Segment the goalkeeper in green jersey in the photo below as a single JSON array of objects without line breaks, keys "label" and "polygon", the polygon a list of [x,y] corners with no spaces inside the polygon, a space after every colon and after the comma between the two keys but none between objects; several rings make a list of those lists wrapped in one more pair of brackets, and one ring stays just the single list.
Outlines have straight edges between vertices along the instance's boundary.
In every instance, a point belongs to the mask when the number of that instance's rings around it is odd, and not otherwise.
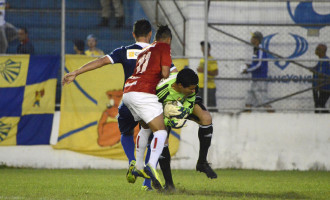
[{"label": "goalkeeper in green jersey", "polygon": [[[168,128],[170,133],[170,128],[180,128],[184,125],[186,118],[199,124],[199,128],[198,135],[200,143],[199,157],[196,166],[196,170],[205,173],[209,179],[217,178],[217,174],[212,169],[207,161],[207,155],[211,142],[213,131],[212,118],[210,114],[202,103],[202,99],[196,95],[198,88],[198,76],[194,71],[188,68],[186,68],[177,73],[172,73],[169,78],[160,81],[156,88],[156,93],[159,99],[165,106],[167,102],[178,101],[183,105],[181,106],[176,106],[176,109],[170,109],[170,113],[165,113],[165,124]],[[164,148],[160,159],[158,160],[165,179],[165,189],[174,189],[170,166],[170,153],[168,147],[168,141]],[[171,113],[175,113],[172,116]]]},{"label": "goalkeeper in green jersey", "polygon": [[[171,73],[169,77],[160,81],[156,88],[156,93],[160,102],[164,105],[164,120],[167,127],[177,128],[181,128],[184,126],[187,116],[191,114],[193,110],[196,97],[196,94],[195,94],[198,82],[198,77],[196,77],[196,73],[190,69],[187,68],[182,70],[178,73]],[[175,102],[176,104],[172,103]]]}]

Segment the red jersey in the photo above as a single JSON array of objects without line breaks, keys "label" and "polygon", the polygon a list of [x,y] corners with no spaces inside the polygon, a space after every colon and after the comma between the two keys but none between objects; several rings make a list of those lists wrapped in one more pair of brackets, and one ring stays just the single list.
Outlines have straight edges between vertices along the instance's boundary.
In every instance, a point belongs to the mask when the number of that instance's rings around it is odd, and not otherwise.
[{"label": "red jersey", "polygon": [[126,81],[124,87],[124,93],[131,92],[143,92],[147,93],[156,94],[156,87],[160,80],[163,78],[161,74],[162,70],[162,66],[167,66],[170,68],[172,62],[170,52],[170,45],[166,43],[158,42],[156,41],[149,46],[140,53],[137,58],[136,67],[133,74]]}]

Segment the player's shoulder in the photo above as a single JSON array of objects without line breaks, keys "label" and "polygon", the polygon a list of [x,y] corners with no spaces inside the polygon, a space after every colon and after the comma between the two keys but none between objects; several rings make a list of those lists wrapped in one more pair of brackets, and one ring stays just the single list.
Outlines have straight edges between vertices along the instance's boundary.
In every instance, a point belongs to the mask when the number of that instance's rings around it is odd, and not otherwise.
[{"label": "player's shoulder", "polygon": [[134,43],[135,44],[129,44],[131,45],[117,47],[114,51],[123,51],[121,52],[125,51],[125,52],[129,49],[142,49],[140,46]]},{"label": "player's shoulder", "polygon": [[111,54],[117,54],[118,56],[118,54],[122,55],[120,54],[126,55],[127,50],[132,49],[134,49],[135,45],[133,44],[131,45],[125,46],[121,46],[112,51]]},{"label": "player's shoulder", "polygon": [[141,49],[143,48],[139,45],[135,43],[133,44],[131,44],[124,47],[126,49]]},{"label": "player's shoulder", "polygon": [[122,47],[118,47],[111,52],[110,54],[117,54],[120,53],[118,54],[125,52],[126,52],[126,50],[125,46],[120,46]]},{"label": "player's shoulder", "polygon": [[167,84],[170,84],[176,81],[176,79],[178,72],[173,72],[175,73],[170,73],[170,76],[168,78],[164,79],[164,78],[160,80],[157,86],[157,87],[161,87]]}]

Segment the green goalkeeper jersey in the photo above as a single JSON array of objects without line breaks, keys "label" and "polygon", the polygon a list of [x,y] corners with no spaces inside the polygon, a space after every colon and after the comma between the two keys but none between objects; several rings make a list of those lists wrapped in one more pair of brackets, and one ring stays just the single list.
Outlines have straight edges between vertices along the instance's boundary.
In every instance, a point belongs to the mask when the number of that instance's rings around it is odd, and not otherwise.
[{"label": "green goalkeeper jersey", "polygon": [[196,97],[196,94],[194,93],[186,97],[185,96],[185,95],[176,91],[172,88],[172,84],[176,82],[176,78],[178,73],[177,72],[175,73],[171,73],[169,77],[166,79],[162,79],[159,83],[156,88],[156,94],[158,97],[159,101],[163,104],[169,101],[179,101],[182,103],[183,107],[191,109],[190,110],[190,114],[191,114],[193,110]]}]

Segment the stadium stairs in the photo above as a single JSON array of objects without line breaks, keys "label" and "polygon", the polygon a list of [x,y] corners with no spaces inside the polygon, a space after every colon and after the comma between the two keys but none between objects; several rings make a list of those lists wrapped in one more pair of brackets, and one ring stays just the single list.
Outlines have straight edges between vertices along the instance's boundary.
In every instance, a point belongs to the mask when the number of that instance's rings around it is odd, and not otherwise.
[{"label": "stadium stairs", "polygon": [[[110,18],[109,27],[102,27],[98,26],[101,18],[101,8],[99,0],[71,0],[66,2],[66,44],[65,46],[66,54],[70,54],[74,53],[73,48],[73,39],[80,39],[86,41],[86,36],[92,33],[98,38],[98,48],[102,49],[105,53],[111,52],[114,48],[134,42],[131,34],[132,30],[132,25],[136,19],[145,17],[144,11],[137,0],[124,0],[125,26],[119,29],[114,29],[115,21],[114,17]],[[29,32],[29,37],[35,48],[35,54],[42,55],[60,55],[61,45],[61,0],[31,0],[27,1],[15,0],[9,0],[10,8],[6,10],[6,20],[17,27],[26,27]],[[15,53],[18,42],[17,40],[9,44],[8,53]],[[85,48],[88,46],[85,43]]]}]

